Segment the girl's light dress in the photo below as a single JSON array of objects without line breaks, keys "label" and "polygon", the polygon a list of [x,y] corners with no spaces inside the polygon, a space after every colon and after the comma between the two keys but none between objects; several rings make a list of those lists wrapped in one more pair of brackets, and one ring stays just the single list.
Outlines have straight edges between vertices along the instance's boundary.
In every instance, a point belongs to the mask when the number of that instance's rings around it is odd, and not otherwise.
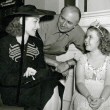
[{"label": "girl's light dress", "polygon": [[[84,68],[85,74],[85,85],[88,90],[91,94],[93,96],[97,98],[99,98],[101,94],[104,87],[104,84],[105,74],[107,70],[107,66],[110,65],[110,57],[108,56],[106,57],[104,62],[99,68],[95,68],[91,65],[88,62],[87,56],[86,54],[81,58],[80,62]],[[80,94],[75,90],[75,92],[73,96],[71,105],[70,110],[92,110],[92,108],[90,107],[86,98]],[[108,98],[97,110],[110,110],[110,95]]]}]

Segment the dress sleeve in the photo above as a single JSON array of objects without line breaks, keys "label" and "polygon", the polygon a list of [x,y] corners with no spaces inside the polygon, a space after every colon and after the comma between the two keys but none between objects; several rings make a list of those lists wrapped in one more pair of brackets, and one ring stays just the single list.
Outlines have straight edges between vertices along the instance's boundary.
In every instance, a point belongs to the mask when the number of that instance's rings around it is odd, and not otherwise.
[{"label": "dress sleeve", "polygon": [[79,62],[81,64],[85,64],[86,62],[86,54],[84,54],[80,57]]},{"label": "dress sleeve", "polygon": [[105,78],[105,85],[110,85],[110,56],[108,56],[107,61],[106,71]]},{"label": "dress sleeve", "polygon": [[39,32],[38,34],[37,43],[36,43],[40,54],[37,59],[37,67],[38,69],[42,68],[40,69],[45,68],[44,54],[43,49],[43,43],[42,39],[38,39],[40,38]]},{"label": "dress sleeve", "polygon": [[0,84],[4,85],[17,84],[18,78],[19,75],[15,72],[13,68],[14,68],[14,65],[11,65],[10,61],[9,60],[9,43],[7,41],[7,37],[6,39],[2,38],[4,39],[0,39],[0,45],[1,43],[0,50]]},{"label": "dress sleeve", "polygon": [[109,71],[110,71],[110,56],[107,56],[107,63],[106,70]]},{"label": "dress sleeve", "polygon": [[85,76],[85,55],[83,55],[77,63],[76,68],[76,83],[80,82],[84,83],[85,79],[84,74]]}]

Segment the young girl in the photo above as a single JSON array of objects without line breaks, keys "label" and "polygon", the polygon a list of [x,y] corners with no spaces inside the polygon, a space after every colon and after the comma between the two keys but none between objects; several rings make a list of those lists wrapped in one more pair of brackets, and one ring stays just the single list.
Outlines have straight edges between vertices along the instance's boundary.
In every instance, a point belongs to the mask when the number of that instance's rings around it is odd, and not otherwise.
[{"label": "young girl", "polygon": [[73,96],[73,100],[71,105],[71,110],[110,110],[110,59],[109,55],[110,51],[110,35],[108,31],[108,30],[103,27],[96,21],[97,22],[92,23],[90,27],[87,30],[85,41],[85,46],[87,51],[88,51],[86,55],[85,53],[79,61],[78,61],[76,69],[76,90]]}]

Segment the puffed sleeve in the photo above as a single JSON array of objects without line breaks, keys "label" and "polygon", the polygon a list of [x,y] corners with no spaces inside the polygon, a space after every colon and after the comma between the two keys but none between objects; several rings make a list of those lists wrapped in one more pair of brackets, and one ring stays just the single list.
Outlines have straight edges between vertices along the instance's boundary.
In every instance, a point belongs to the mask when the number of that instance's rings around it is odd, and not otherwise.
[{"label": "puffed sleeve", "polygon": [[[10,84],[14,85],[12,84],[16,85],[18,80],[19,74],[16,73],[16,71],[14,71],[13,67],[14,69],[14,65],[11,65],[10,61],[9,60],[9,44],[7,40],[8,40],[6,36],[5,38],[1,38],[0,41],[0,46],[1,44],[0,49],[0,84],[3,85],[10,85]],[[18,68],[20,67],[15,67]]]}]

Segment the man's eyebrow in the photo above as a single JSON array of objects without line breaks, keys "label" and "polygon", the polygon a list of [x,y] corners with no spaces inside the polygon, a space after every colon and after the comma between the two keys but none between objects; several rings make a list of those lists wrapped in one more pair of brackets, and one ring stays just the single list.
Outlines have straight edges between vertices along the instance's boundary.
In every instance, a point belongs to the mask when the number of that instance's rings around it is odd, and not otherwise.
[{"label": "man's eyebrow", "polygon": [[68,22],[68,23],[73,24],[73,22],[69,21]]},{"label": "man's eyebrow", "polygon": [[73,22],[67,20],[61,15],[62,18],[68,22],[68,23],[73,24]]},{"label": "man's eyebrow", "polygon": [[65,19],[62,15],[60,16],[64,19]]}]

